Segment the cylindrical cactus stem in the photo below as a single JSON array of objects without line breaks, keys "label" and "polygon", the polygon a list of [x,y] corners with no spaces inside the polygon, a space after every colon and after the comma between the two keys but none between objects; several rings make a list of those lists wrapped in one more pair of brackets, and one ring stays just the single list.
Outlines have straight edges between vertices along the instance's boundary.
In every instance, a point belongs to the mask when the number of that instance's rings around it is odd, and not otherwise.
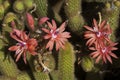
[{"label": "cylindrical cactus stem", "polygon": [[36,5],[36,13],[38,17],[42,17],[46,16],[51,17],[53,18],[52,14],[53,16],[53,12],[48,2],[48,0],[34,0],[34,1]]},{"label": "cylindrical cactus stem", "polygon": [[59,57],[58,55],[59,59],[58,66],[59,73],[58,76],[59,74],[58,80],[74,80],[74,66],[75,56],[74,52],[73,47],[69,42],[66,42],[65,47],[65,49],[60,49],[59,53]]},{"label": "cylindrical cactus stem", "polygon": [[22,72],[17,75],[17,79],[15,80],[32,80],[29,75],[25,72]]},{"label": "cylindrical cactus stem", "polygon": [[52,8],[54,12],[59,13],[61,9],[64,2],[64,0],[59,0]]},{"label": "cylindrical cactus stem", "polygon": [[55,70],[51,72],[50,73],[51,80],[58,80],[59,72],[58,70]]},{"label": "cylindrical cactus stem", "polygon": [[27,57],[28,62],[32,71],[33,76],[35,80],[50,80],[49,77],[48,73],[46,73],[39,71],[40,72],[35,71],[35,69],[34,62],[32,61],[34,61],[33,56],[28,54]]},{"label": "cylindrical cactus stem", "polygon": [[83,0],[83,2],[101,2],[106,3],[104,2],[114,1],[112,0]]},{"label": "cylindrical cactus stem", "polygon": [[117,37],[117,32],[119,25],[119,18],[120,10],[119,9],[120,7],[115,6],[113,3],[106,3],[106,7],[103,9],[102,14],[102,19],[108,20],[107,21],[110,25],[110,26],[112,29],[112,33],[110,37],[112,41],[115,41],[113,42],[117,41],[116,35]]},{"label": "cylindrical cactus stem", "polygon": [[2,20],[4,16],[5,10],[3,5],[1,3],[0,6],[0,20]]},{"label": "cylindrical cactus stem", "polygon": [[82,14],[81,16],[82,7],[81,9],[82,5],[82,0],[65,0],[65,4],[64,9],[65,9],[65,13],[68,19],[68,26],[73,33],[80,35],[82,30],[82,28],[84,24],[84,20]]},{"label": "cylindrical cactus stem", "polygon": [[16,78],[9,77],[7,76],[1,75],[0,78],[0,80],[16,80]]},{"label": "cylindrical cactus stem", "polygon": [[5,57],[5,53],[1,51],[0,52],[0,70],[1,74],[2,74],[9,77],[16,77],[18,75],[19,71],[17,68],[17,67],[13,60],[9,55],[9,57]]}]

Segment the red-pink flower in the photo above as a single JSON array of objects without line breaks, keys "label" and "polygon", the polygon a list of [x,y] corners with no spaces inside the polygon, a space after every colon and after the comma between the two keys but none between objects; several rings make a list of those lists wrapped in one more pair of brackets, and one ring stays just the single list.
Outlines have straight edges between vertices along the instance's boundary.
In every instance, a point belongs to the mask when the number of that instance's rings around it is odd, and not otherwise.
[{"label": "red-pink flower", "polygon": [[34,30],[35,26],[34,25],[34,21],[33,17],[30,13],[26,13],[26,18],[28,25],[31,30]]},{"label": "red-pink flower", "polygon": [[90,47],[90,50],[94,50],[95,51],[90,54],[93,58],[96,58],[96,63],[98,63],[102,58],[102,60],[105,64],[107,61],[108,60],[111,64],[112,62],[111,56],[115,58],[119,58],[111,51],[116,50],[118,49],[114,46],[118,44],[116,43],[110,43],[109,45],[105,45],[101,47],[98,48],[94,47]]},{"label": "red-pink flower", "polygon": [[44,28],[41,29],[46,33],[47,33],[44,37],[44,39],[50,39],[46,46],[46,48],[49,48],[49,50],[52,50],[55,42],[56,45],[56,50],[57,50],[62,47],[64,50],[64,45],[67,40],[67,38],[70,38],[71,37],[69,32],[64,32],[66,24],[66,22],[64,22],[58,29],[57,26],[54,20],[52,20],[52,23],[48,22],[47,23],[50,29],[51,30]]},{"label": "red-pink flower", "polygon": [[110,41],[109,37],[112,32],[112,31],[109,24],[107,24],[105,20],[101,23],[98,25],[95,19],[93,19],[93,28],[92,28],[88,26],[83,26],[89,31],[86,31],[84,37],[89,40],[87,41],[86,45],[91,46],[93,44],[95,44],[97,47],[99,44],[103,45],[103,43],[105,40],[109,42],[110,42]]},{"label": "red-pink flower", "polygon": [[38,44],[36,40],[37,39],[32,38],[30,39],[28,35],[23,31],[17,30],[18,29],[13,29],[13,30],[10,34],[10,36],[18,42],[16,45],[10,47],[9,50],[11,51],[15,51],[16,63],[20,58],[22,54],[23,58],[23,59],[26,64],[26,56],[27,50],[30,54],[34,55],[38,54],[35,52],[36,48],[36,47]]}]

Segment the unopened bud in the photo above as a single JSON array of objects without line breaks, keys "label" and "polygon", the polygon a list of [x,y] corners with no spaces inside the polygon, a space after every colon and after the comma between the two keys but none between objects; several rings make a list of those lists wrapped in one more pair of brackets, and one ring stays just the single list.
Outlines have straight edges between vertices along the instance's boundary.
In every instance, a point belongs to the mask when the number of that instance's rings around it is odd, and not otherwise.
[{"label": "unopened bud", "polygon": [[48,17],[44,17],[39,20],[39,25],[41,25],[50,19]]},{"label": "unopened bud", "polygon": [[17,19],[16,15],[14,13],[10,12],[5,16],[3,23],[7,24]]},{"label": "unopened bud", "polygon": [[5,11],[9,9],[10,7],[10,2],[7,0],[3,2],[3,5],[5,9]]},{"label": "unopened bud", "polygon": [[34,21],[33,17],[30,13],[26,13],[26,18],[28,25],[31,30],[34,30],[35,26],[34,25]]},{"label": "unopened bud", "polygon": [[14,12],[15,11],[18,13],[23,13],[25,10],[24,6],[23,1],[19,0],[16,0],[14,4],[13,5]]},{"label": "unopened bud", "polygon": [[93,70],[94,64],[94,63],[91,57],[86,56],[84,57],[83,57],[81,61],[81,65],[84,71],[89,72]]},{"label": "unopened bud", "polygon": [[32,9],[33,7],[33,0],[23,0],[24,2],[25,7],[28,9]]}]

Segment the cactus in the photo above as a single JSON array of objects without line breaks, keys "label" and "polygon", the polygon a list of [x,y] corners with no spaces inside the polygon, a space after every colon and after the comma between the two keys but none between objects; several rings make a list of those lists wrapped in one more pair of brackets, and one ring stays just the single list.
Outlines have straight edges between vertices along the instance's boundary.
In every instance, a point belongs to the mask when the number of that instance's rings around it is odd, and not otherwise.
[{"label": "cactus", "polygon": [[[119,35],[120,17],[120,0],[0,0],[0,80],[110,80],[106,78],[108,73],[112,74],[114,77],[118,76],[120,66],[119,65],[119,59],[120,54],[118,54],[119,50],[120,34]],[[102,15],[98,15],[99,12]],[[25,15],[29,13],[31,15]],[[114,49],[114,54],[113,52]]]},{"label": "cactus", "polygon": [[65,49],[61,49],[59,52],[59,79],[57,80],[69,80],[67,79],[71,80],[74,80],[74,65],[75,59],[73,47],[69,42],[66,42],[65,47]]},{"label": "cactus", "polygon": [[64,9],[65,9],[65,13],[68,19],[68,24],[71,31],[76,34],[79,35],[82,33],[78,31],[82,31],[82,28],[84,24],[84,19],[81,13],[82,13],[82,7],[81,9],[82,5],[81,7],[82,1],[83,0],[73,0],[75,1],[71,0],[65,0],[65,4]]},{"label": "cactus", "polygon": [[[18,70],[16,65],[12,59],[10,56],[10,58],[8,57],[5,58],[4,53],[0,51],[0,61],[1,63],[0,68],[0,72],[4,75],[11,77],[16,77],[18,73]],[[10,59],[10,60],[9,61],[9,59]]]},{"label": "cactus", "polygon": [[[119,15],[120,13],[119,8],[120,6],[117,6],[113,3],[106,3],[106,8],[102,11],[102,15],[103,19],[107,20],[110,25],[110,26],[112,29],[113,33],[111,35],[111,40],[115,42],[118,40],[116,38],[117,34],[117,30],[119,26]],[[119,1],[118,3],[120,3]],[[107,6],[108,5],[110,6]]]}]

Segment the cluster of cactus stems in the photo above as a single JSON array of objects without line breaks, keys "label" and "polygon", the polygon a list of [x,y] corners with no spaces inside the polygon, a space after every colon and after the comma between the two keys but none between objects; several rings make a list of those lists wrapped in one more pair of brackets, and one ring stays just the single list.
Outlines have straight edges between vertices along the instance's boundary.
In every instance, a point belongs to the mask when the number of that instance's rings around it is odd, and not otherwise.
[{"label": "cluster of cactus stems", "polygon": [[[0,0],[0,58],[0,80],[104,80],[104,73],[107,67],[102,66],[107,64],[113,68],[115,68],[111,65],[116,63],[119,65],[119,57],[115,54],[119,48],[115,46],[119,44],[119,29],[120,1],[118,0]],[[111,60],[114,58],[118,58],[117,60]],[[85,72],[84,76],[80,75]],[[92,7],[96,7],[93,11]],[[111,52],[116,49],[116,52]],[[85,17],[89,15],[91,17]],[[102,48],[105,47],[105,49]],[[92,18],[91,16],[92,13]]]}]

